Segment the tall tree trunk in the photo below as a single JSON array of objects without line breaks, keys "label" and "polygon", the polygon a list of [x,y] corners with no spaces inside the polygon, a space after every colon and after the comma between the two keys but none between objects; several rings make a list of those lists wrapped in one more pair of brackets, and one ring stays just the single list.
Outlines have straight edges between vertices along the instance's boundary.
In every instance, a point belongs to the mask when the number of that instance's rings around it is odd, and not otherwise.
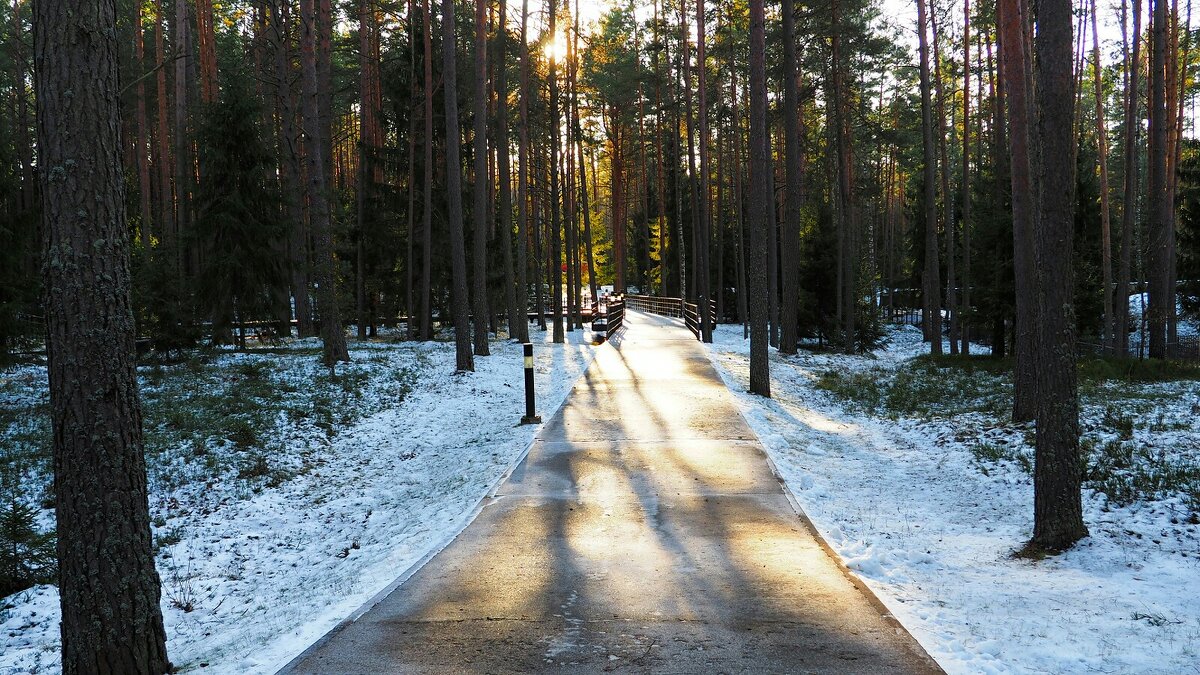
[{"label": "tall tree trunk", "polygon": [[730,95],[733,126],[734,180],[734,224],[736,231],[737,258],[736,265],[737,303],[738,319],[744,329],[744,339],[749,328],[748,313],[747,285],[745,272],[746,230],[744,200],[742,161],[742,140],[741,105],[738,98],[737,74],[736,68],[731,66],[730,71],[731,78]]},{"label": "tall tree trunk", "polygon": [[1106,124],[1103,101],[1103,84],[1097,21],[1097,0],[1091,0],[1091,14],[1093,71],[1096,123],[1098,167],[1100,182],[1102,290],[1104,315],[1102,333],[1102,344],[1105,350],[1111,353],[1113,341],[1113,277],[1111,253],[1112,249],[1110,216],[1108,166],[1107,154],[1108,146]]},{"label": "tall tree trunk", "polygon": [[520,312],[520,320],[518,328],[518,339],[524,342],[529,342],[528,325],[528,283],[529,211],[529,170],[528,166],[529,144],[528,134],[529,76],[530,69],[527,36],[528,12],[528,0],[522,0],[520,54],[521,67],[519,85],[520,89],[518,170],[517,261],[517,287],[516,302]]},{"label": "tall tree trunk", "polygon": [[[144,44],[144,6],[139,4],[136,9],[133,29],[134,37],[135,60],[139,73],[135,90],[136,124],[137,129],[136,144],[136,169],[138,174],[140,218],[139,230],[143,246],[149,251],[153,236],[152,197],[150,167],[150,148],[145,79],[140,73],[145,71]],[[23,84],[16,86],[17,93],[23,97]],[[14,61],[19,64],[21,55],[17,54]],[[14,6],[14,19],[18,15]],[[23,81],[24,75],[22,71],[21,76]]]},{"label": "tall tree trunk", "polygon": [[857,227],[853,197],[853,159],[849,129],[849,107],[850,93],[844,83],[845,67],[841,53],[841,37],[840,4],[835,2],[832,6],[833,12],[833,33],[831,41],[834,122],[837,150],[837,176],[839,224],[839,268],[841,272],[839,300],[843,348],[848,352],[856,351],[856,315],[858,271],[858,263],[856,247]]},{"label": "tall tree trunk", "polygon": [[747,260],[751,350],[750,361],[750,392],[769,398],[771,394],[768,354],[766,257],[767,231],[773,199],[766,189],[770,182],[765,179],[771,172],[767,151],[768,147],[767,94],[765,64],[765,21],[763,0],[749,0],[750,35],[749,42],[751,115],[750,119],[751,185],[759,188],[751,201],[750,250]]},{"label": "tall tree trunk", "polygon": [[956,313],[961,339],[961,353],[965,355],[970,354],[970,332],[972,312],[971,301],[971,233],[972,229],[971,216],[970,155],[970,100],[971,96],[970,79],[971,66],[970,53],[971,26],[970,19],[970,0],[964,0],[964,23],[963,46],[964,59],[963,80],[963,126],[961,183],[962,197],[962,214],[963,260],[962,289],[960,310]]},{"label": "tall tree trunk", "polygon": [[310,225],[313,243],[315,281],[317,285],[317,300],[320,317],[324,364],[331,369],[339,362],[350,362],[337,295],[337,287],[326,170],[321,150],[320,95],[317,61],[319,22],[314,4],[317,0],[300,0],[301,24],[301,64],[303,87],[303,120],[306,143],[306,155]]},{"label": "tall tree trunk", "polygon": [[697,55],[698,127],[698,137],[700,161],[700,172],[698,178],[698,187],[700,207],[698,226],[697,270],[699,310],[702,338],[705,343],[713,342],[710,309],[710,273],[709,248],[711,236],[711,218],[709,181],[710,173],[707,90],[706,77],[704,0],[696,0]]},{"label": "tall tree trunk", "polygon": [[474,354],[481,356],[489,355],[488,335],[489,315],[487,284],[488,183],[487,140],[487,67],[486,0],[475,0],[474,90],[473,131],[474,174],[473,179],[473,281],[472,304],[474,335]]},{"label": "tall tree trunk", "polygon": [[332,27],[333,21],[332,0],[315,0],[317,12],[317,30],[316,61],[320,141],[314,146],[321,151],[327,189],[332,190],[335,184],[332,125],[333,121],[332,104]]},{"label": "tall tree trunk", "polygon": [[941,328],[941,311],[937,233],[936,188],[937,179],[932,112],[928,38],[925,0],[917,0],[922,110],[923,150],[924,165],[925,261],[923,276],[923,323],[926,340],[930,342],[931,354],[942,355]]},{"label": "tall tree trunk", "polygon": [[[551,303],[553,328],[553,343],[565,343],[563,308],[563,289],[560,212],[559,161],[559,141],[560,137],[559,120],[559,105],[560,101],[556,58],[551,56],[549,66],[549,82],[550,100],[549,121],[551,137],[549,170],[550,174],[550,226],[549,249]],[[548,0],[549,18],[549,34],[553,40],[556,35],[557,0]],[[622,285],[616,290],[623,293],[624,289]],[[618,179],[614,172],[614,182]]]},{"label": "tall tree trunk", "polygon": [[[367,338],[369,308],[366,299],[366,273],[365,254],[367,247],[366,212],[368,193],[373,192],[375,177],[374,163],[380,139],[376,137],[376,120],[380,112],[375,97],[376,83],[379,77],[379,63],[375,40],[375,12],[372,0],[360,0],[358,13],[360,74],[359,83],[360,107],[359,111],[358,182],[356,193],[357,227],[356,284],[357,333],[360,340]],[[406,245],[409,261],[405,266],[405,312],[411,315],[411,274],[413,185],[411,181],[414,149],[411,119],[408,136],[409,204],[407,211]],[[412,17],[412,4],[410,0],[408,16]]]},{"label": "tall tree trunk", "polygon": [[611,110],[609,114],[608,134],[611,146],[610,158],[611,196],[610,218],[613,241],[613,255],[615,259],[615,282],[614,291],[618,294],[626,293],[627,273],[626,226],[624,214],[625,192],[625,176],[623,151],[624,137],[623,128],[617,120],[620,111]]},{"label": "tall tree trunk", "polygon": [[[1121,357],[1127,357],[1129,353],[1129,298],[1131,274],[1133,231],[1136,225],[1138,177],[1139,164],[1137,160],[1138,137],[1140,129],[1138,84],[1141,58],[1141,0],[1133,0],[1133,45],[1130,51],[1126,17],[1122,16],[1122,52],[1124,56],[1124,94],[1125,100],[1124,121],[1122,218],[1114,308],[1114,345],[1116,353]],[[1122,4],[1123,13],[1126,6]]]},{"label": "tall tree trunk", "polygon": [[1088,534],[1082,516],[1073,273],[1073,247],[1075,192],[1074,81],[1071,65],[1072,43],[1072,4],[1070,0],[1040,0],[1038,8],[1036,99],[1039,113],[1040,178],[1041,188],[1038,194],[1038,296],[1040,303],[1036,443],[1034,482],[1035,512],[1032,546],[1045,550],[1062,550]]},{"label": "tall tree trunk", "polygon": [[197,34],[199,49],[199,63],[201,94],[201,102],[206,105],[211,105],[217,100],[218,94],[217,68],[215,38],[215,31],[212,0],[196,0]]},{"label": "tall tree trunk", "polygon": [[519,325],[524,323],[524,305],[518,308],[513,253],[511,179],[508,106],[507,51],[507,0],[499,0],[496,70],[496,84],[497,98],[495,143],[498,149],[497,153],[500,212],[499,218],[505,278],[505,302],[508,309],[508,331],[511,338],[518,337]]},{"label": "tall tree trunk", "polygon": [[[410,114],[408,149],[408,205],[406,241],[407,249],[405,310],[407,315],[406,328],[406,336],[408,340],[419,340],[419,323],[415,297],[416,291],[416,195],[417,191],[416,182],[416,111],[415,106]],[[418,100],[419,94],[417,72],[418,53],[416,48],[417,38],[417,8],[415,0],[409,0],[408,5],[407,25],[410,43],[410,95],[412,102]],[[424,25],[424,15],[420,18]],[[377,84],[382,89],[382,81]],[[428,171],[427,165],[422,171]]]},{"label": "tall tree trunk", "polygon": [[423,14],[422,24],[424,55],[423,64],[424,104],[423,173],[422,256],[420,294],[420,340],[429,340],[433,339],[432,322],[432,219],[434,166],[433,161],[433,109],[434,87],[432,68],[433,56],[431,32],[432,26],[431,0],[423,0],[422,6]]},{"label": "tall tree trunk", "polygon": [[178,278],[182,273],[184,238],[190,228],[191,193],[193,184],[192,149],[189,128],[189,107],[191,98],[188,85],[191,56],[190,20],[187,2],[176,2],[176,12],[173,27],[173,50],[175,54],[174,90],[174,140],[176,168],[174,174],[175,200],[175,230],[170,240],[171,248],[167,251],[170,258],[169,268]]},{"label": "tall tree trunk", "polygon": [[171,672],[160,605],[160,580],[154,564],[136,372],[129,247],[119,133],[120,115],[116,2],[67,3],[54,0],[33,2],[34,66],[45,266],[45,312],[53,445],[63,671],[67,675],[108,672],[154,674]]},{"label": "tall tree trunk", "polygon": [[171,175],[170,137],[168,115],[167,70],[165,47],[165,29],[166,19],[163,7],[163,0],[155,0],[155,36],[156,76],[156,120],[155,143],[156,150],[154,160],[158,185],[158,203],[159,211],[156,226],[160,246],[166,246],[168,251],[174,243],[171,234],[174,229],[174,214]]},{"label": "tall tree trunk", "polygon": [[943,228],[945,236],[945,252],[947,279],[945,301],[949,324],[949,345],[951,354],[958,354],[958,327],[956,287],[955,223],[953,209],[954,201],[951,194],[950,167],[948,156],[948,148],[950,137],[954,132],[952,119],[949,134],[947,128],[945,82],[941,76],[940,37],[935,13],[931,13],[930,18],[934,64],[934,80],[936,84],[936,101],[939,132],[937,136],[941,167],[940,175],[943,200]]},{"label": "tall tree trunk", "polygon": [[1031,176],[1033,165],[1031,150],[1033,138],[1030,116],[1030,98],[1032,83],[1028,80],[1030,57],[1026,34],[1026,9],[1022,0],[999,0],[1000,49],[1005,91],[1008,103],[1011,194],[1013,219],[1014,253],[1014,275],[1016,306],[1013,420],[1028,421],[1034,419],[1037,409],[1037,305],[1035,281],[1034,212],[1035,194]]},{"label": "tall tree trunk", "polygon": [[803,203],[800,150],[798,79],[794,8],[794,0],[782,0],[784,113],[785,143],[786,206],[781,231],[783,257],[781,311],[781,333],[780,352],[795,355],[798,341],[799,279],[799,234]]},{"label": "tall tree trunk", "polygon": [[1170,249],[1172,237],[1172,205],[1169,199],[1168,180],[1168,152],[1169,124],[1166,97],[1168,0],[1152,0],[1151,41],[1151,59],[1149,71],[1150,88],[1148,173],[1149,233],[1149,263],[1147,271],[1149,303],[1146,316],[1149,336],[1149,357],[1162,359],[1168,357],[1167,342],[1167,324],[1174,298],[1169,285]]},{"label": "tall tree trunk", "polygon": [[578,147],[579,169],[579,193],[583,218],[583,234],[586,253],[586,262],[588,269],[588,282],[591,304],[595,308],[598,302],[598,288],[595,269],[588,190],[588,182],[586,170],[587,164],[585,158],[583,142],[578,117],[573,121],[576,129],[576,140]]},{"label": "tall tree trunk", "polygon": [[462,211],[462,165],[460,157],[460,145],[461,141],[457,100],[455,89],[457,82],[455,20],[455,0],[442,0],[442,18],[443,38],[441,47],[443,56],[444,112],[446,121],[447,221],[451,244],[452,284],[451,300],[456,344],[456,371],[473,371],[474,367],[471,342],[469,309],[470,305],[468,294],[464,226]]},{"label": "tall tree trunk", "polygon": [[276,43],[275,60],[277,107],[279,111],[278,144],[280,159],[280,179],[289,227],[289,253],[290,283],[297,324],[297,334],[302,337],[315,335],[309,288],[308,233],[305,216],[300,146],[296,125],[297,111],[293,88],[294,72],[292,61],[291,4],[289,0],[271,0],[272,16],[272,40]]}]

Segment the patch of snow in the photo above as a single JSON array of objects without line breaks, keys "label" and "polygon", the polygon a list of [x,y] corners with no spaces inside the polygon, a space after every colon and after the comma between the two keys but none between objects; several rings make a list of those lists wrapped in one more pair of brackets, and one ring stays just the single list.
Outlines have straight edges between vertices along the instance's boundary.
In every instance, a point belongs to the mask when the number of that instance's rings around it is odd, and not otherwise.
[{"label": "patch of snow", "polygon": [[[772,400],[748,394],[748,346],[738,326],[721,326],[708,352],[798,503],[849,568],[870,587],[948,673],[1104,672],[1137,673],[1195,673],[1200,659],[1200,607],[1194,589],[1200,577],[1200,531],[1191,508],[1178,494],[1118,507],[1100,494],[1084,491],[1085,519],[1092,535],[1064,554],[1037,562],[1012,556],[1032,534],[1033,493],[1030,475],[1014,463],[989,464],[984,472],[969,447],[985,433],[961,420],[884,419],[857,412],[814,384],[824,370],[860,371],[898,363],[927,351],[916,328],[898,328],[887,348],[867,357],[805,353],[791,358],[771,350]],[[1170,420],[1185,420],[1192,426],[1187,439],[1155,432],[1158,444],[1176,442],[1179,450],[1195,457],[1200,388],[1190,382],[1155,402]],[[1014,427],[985,432],[1006,442],[1021,442],[1025,429]]]},{"label": "patch of snow", "polygon": [[[202,487],[151,490],[151,517],[181,535],[178,542],[162,548],[156,562],[163,581],[163,609],[171,661],[180,669],[219,673],[272,673],[394,581],[401,574],[446,544],[471,520],[478,506],[530,446],[538,427],[516,425],[524,411],[522,345],[495,340],[489,357],[476,357],[474,373],[454,374],[454,343],[351,344],[352,357],[369,369],[415,368],[416,381],[403,401],[374,400],[365,403],[373,412],[329,439],[320,429],[298,430],[271,463],[301,467],[293,477],[253,493],[242,482],[218,480]],[[0,675],[59,672],[58,593],[54,586],[41,586],[0,600]],[[591,361],[594,351],[584,332],[569,332],[567,344],[551,344],[549,333],[533,332],[538,409],[547,421]],[[320,368],[316,355],[278,356]],[[248,356],[231,354],[220,357],[234,363]],[[25,369],[5,376],[26,377]]]}]

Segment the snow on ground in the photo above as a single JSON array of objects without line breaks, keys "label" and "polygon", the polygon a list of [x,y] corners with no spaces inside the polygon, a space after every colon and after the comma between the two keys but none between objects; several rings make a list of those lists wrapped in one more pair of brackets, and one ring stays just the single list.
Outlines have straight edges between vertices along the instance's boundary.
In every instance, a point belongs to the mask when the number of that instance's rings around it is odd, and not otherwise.
[{"label": "snow on ground", "polygon": [[[440,549],[472,519],[480,503],[528,448],[538,427],[516,425],[524,411],[521,345],[499,341],[491,343],[491,357],[477,357],[474,374],[454,374],[454,343],[352,344],[352,371],[373,382],[397,374],[391,387],[371,387],[365,400],[341,398],[370,412],[335,432],[340,393],[331,395],[333,427],[313,426],[311,409],[284,420],[292,411],[279,410],[281,441],[271,448],[258,482],[222,473],[210,480],[190,480],[191,464],[178,457],[151,464],[151,513],[160,547],[157,563],[163,582],[163,608],[171,660],[183,672],[272,673],[415,564]],[[0,674],[58,672],[58,596],[54,586],[40,586],[0,600]],[[535,349],[538,410],[548,420],[594,355],[585,333],[571,332],[566,345],[551,345],[548,335]],[[299,387],[319,380],[319,357],[309,355],[224,355],[229,371],[236,372],[239,363],[268,359]],[[44,383],[44,369],[25,367],[2,375],[18,379],[36,375]],[[197,452],[218,453],[230,448],[218,443]]]},{"label": "snow on ground", "polygon": [[[1084,510],[1091,536],[1063,555],[1038,561],[1012,557],[1032,534],[1032,480],[1019,461],[982,461],[978,449],[1027,446],[1007,457],[1028,456],[1028,428],[1000,422],[991,414],[881,416],[858,408],[816,384],[828,372],[884,374],[927,350],[912,326],[895,330],[889,347],[864,357],[813,354],[785,357],[771,350],[772,400],[748,395],[748,345],[737,326],[719,328],[709,354],[801,507],[851,570],[864,580],[948,673],[1200,673],[1200,607],[1195,588],[1200,579],[1200,505],[1170,491],[1122,506],[1090,488],[1085,492]],[[1143,386],[1159,415],[1158,425],[1135,429],[1133,443],[1173,447],[1194,465],[1200,457],[1200,383]],[[1084,406],[1084,429],[1093,429],[1100,411]]]}]

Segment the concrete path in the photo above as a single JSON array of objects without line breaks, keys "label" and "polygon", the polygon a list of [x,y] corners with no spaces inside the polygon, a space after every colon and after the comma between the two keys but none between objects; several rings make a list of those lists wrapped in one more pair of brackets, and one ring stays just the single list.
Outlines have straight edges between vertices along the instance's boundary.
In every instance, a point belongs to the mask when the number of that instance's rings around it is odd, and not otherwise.
[{"label": "concrete path", "polygon": [[755,438],[700,346],[679,322],[630,311],[620,344],[603,347],[564,405],[540,432],[529,455],[475,520],[455,541],[360,619],[340,626],[283,670],[290,673],[506,673],[517,672],[788,673],[940,673],[918,644],[838,567],[793,508]]}]

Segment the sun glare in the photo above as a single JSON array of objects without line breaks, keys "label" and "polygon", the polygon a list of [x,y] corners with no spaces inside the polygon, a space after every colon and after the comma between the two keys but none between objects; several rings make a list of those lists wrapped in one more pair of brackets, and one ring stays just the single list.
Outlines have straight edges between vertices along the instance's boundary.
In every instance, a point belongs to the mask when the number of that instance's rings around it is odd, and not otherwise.
[{"label": "sun glare", "polygon": [[561,31],[556,31],[553,39],[546,43],[544,47],[545,55],[556,62],[561,62],[565,61],[568,55],[568,46],[565,33]]}]

